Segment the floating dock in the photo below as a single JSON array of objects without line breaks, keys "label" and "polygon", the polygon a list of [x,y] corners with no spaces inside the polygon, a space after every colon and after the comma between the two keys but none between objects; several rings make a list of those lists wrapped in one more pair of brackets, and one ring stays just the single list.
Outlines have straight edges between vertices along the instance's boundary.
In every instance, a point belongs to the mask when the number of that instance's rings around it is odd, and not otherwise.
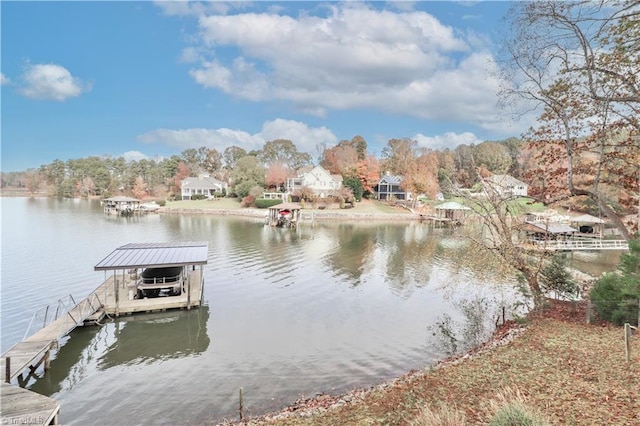
[{"label": "floating dock", "polygon": [[[49,307],[45,309],[43,317],[38,319],[39,330],[10,348],[0,359],[0,369],[2,381],[2,403],[0,407],[0,424],[22,424],[57,425],[60,403],[50,398],[10,384],[15,378],[21,386],[44,364],[44,371],[49,369],[50,351],[58,348],[58,339],[68,334],[77,327],[89,324],[98,324],[107,316],[117,316],[142,312],[164,311],[170,309],[189,309],[202,305],[204,282],[203,268],[208,258],[208,242],[172,242],[168,243],[134,243],[119,247],[95,266],[93,270],[105,272],[105,280],[99,287],[78,303],[74,303],[70,309],[56,309],[49,318]],[[145,279],[143,270],[156,268],[176,270],[180,273],[168,279],[158,278]],[[160,297],[146,297],[145,289],[158,295]],[[171,288],[173,292],[167,293],[165,288]]]}]

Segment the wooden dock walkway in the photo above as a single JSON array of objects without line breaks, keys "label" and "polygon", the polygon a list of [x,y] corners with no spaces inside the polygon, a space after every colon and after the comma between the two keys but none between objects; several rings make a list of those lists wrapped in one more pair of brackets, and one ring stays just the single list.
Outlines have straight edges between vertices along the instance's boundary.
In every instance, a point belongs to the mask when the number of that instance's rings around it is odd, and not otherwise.
[{"label": "wooden dock walkway", "polygon": [[0,424],[5,425],[57,425],[60,407],[60,403],[53,399],[19,387],[2,382],[0,389],[0,398],[2,402],[2,410],[0,420]]},{"label": "wooden dock walkway", "polygon": [[[110,273],[99,287],[78,303],[71,296],[58,300],[58,305],[52,309],[48,306],[35,314],[22,342],[17,343],[0,357],[0,371],[2,382],[2,403],[0,407],[0,424],[57,424],[60,405],[56,400],[10,384],[17,377],[19,385],[33,375],[43,363],[45,371],[49,369],[51,349],[58,349],[58,339],[68,334],[77,327],[89,324],[99,324],[106,314],[116,316],[138,312],[164,311],[170,309],[199,307],[202,303],[204,282],[202,265],[207,263],[209,245],[205,242],[186,242],[182,243],[134,243],[120,247],[93,268]],[[166,281],[179,284],[180,294],[176,295],[146,298],[136,298],[141,281],[137,270],[156,267],[161,268],[166,265],[183,267],[179,281]],[[39,330],[30,335],[32,324]],[[158,292],[162,293],[162,286],[158,286]],[[145,263],[140,263],[141,258],[145,258]],[[26,378],[21,377],[27,371]]]},{"label": "wooden dock walkway", "polygon": [[576,239],[574,240],[557,240],[537,241],[531,240],[526,242],[525,245],[538,250],[555,251],[580,251],[603,250],[629,250],[629,243],[625,240],[613,240],[591,239]]}]

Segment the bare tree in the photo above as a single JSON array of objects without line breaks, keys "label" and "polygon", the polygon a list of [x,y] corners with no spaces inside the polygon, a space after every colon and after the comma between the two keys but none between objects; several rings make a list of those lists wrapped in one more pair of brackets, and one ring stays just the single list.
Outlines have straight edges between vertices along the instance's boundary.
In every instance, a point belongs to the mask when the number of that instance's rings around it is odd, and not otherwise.
[{"label": "bare tree", "polygon": [[[602,188],[603,181],[615,182],[637,195],[640,190],[640,172],[637,165],[640,147],[631,141],[640,131],[639,113],[640,108],[640,0],[626,0],[599,2],[577,0],[567,1],[547,1],[517,2],[510,12],[511,32],[504,43],[507,60],[502,63],[503,76],[510,84],[501,91],[506,105],[519,97],[529,108],[543,107],[539,116],[539,125],[528,132],[528,139],[538,144],[561,142],[566,162],[554,172],[564,176],[566,193],[553,186],[547,187],[561,195],[544,201],[548,202],[574,196],[588,196],[617,227],[626,239],[632,239],[631,232],[611,206],[613,201]],[[589,154],[597,158],[576,176],[577,162]],[[623,170],[618,165],[625,162],[630,166]],[[584,180],[588,174],[593,178]]]}]

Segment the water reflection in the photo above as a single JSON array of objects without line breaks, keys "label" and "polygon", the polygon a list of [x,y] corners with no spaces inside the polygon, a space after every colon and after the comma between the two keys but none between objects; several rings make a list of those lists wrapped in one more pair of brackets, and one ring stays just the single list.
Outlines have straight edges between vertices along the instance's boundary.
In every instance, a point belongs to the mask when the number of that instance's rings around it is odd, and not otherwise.
[{"label": "water reflection", "polygon": [[200,354],[206,351],[211,341],[207,332],[207,322],[209,318],[209,306],[203,306],[190,311],[177,311],[143,314],[118,319],[99,326],[78,328],[67,338],[51,362],[51,369],[42,376],[32,380],[30,390],[46,395],[52,395],[61,391],[71,389],[90,375],[113,367],[158,362],[176,358],[182,358]]},{"label": "water reflection", "polygon": [[172,358],[181,358],[202,353],[208,348],[210,341],[207,331],[207,321],[209,317],[209,306],[202,306],[201,308],[189,311],[176,311],[145,314],[121,318],[112,323],[107,325],[110,332],[106,338],[109,342],[106,352],[98,358],[98,367],[103,370],[120,365],[146,363],[166,360]]}]

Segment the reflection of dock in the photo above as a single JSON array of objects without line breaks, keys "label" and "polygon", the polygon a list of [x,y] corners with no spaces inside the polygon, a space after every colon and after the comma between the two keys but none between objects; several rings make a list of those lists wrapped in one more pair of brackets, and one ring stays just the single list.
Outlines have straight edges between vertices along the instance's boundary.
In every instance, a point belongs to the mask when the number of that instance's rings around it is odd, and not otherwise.
[{"label": "reflection of dock", "polygon": [[[111,273],[99,287],[86,298],[76,304],[71,296],[72,307],[68,309],[62,298],[54,309],[47,307],[41,312],[37,312],[33,320],[40,329],[12,347],[1,356],[2,389],[2,405],[0,409],[1,424],[57,424],[59,405],[56,401],[30,391],[9,386],[16,377],[21,384],[34,374],[43,363],[45,371],[49,369],[50,351],[58,348],[58,339],[68,334],[74,329],[87,323],[97,323],[106,315],[118,315],[139,312],[162,311],[170,309],[201,306],[203,291],[203,265],[207,263],[209,245],[205,242],[185,242],[181,243],[165,243],[131,244],[120,247],[96,265],[94,269]],[[140,282],[138,269],[165,267],[182,267],[178,295],[148,298],[137,298]],[[171,286],[175,287],[177,282],[172,282]],[[48,406],[46,413],[41,410]],[[26,370],[26,378],[21,377]]]}]

